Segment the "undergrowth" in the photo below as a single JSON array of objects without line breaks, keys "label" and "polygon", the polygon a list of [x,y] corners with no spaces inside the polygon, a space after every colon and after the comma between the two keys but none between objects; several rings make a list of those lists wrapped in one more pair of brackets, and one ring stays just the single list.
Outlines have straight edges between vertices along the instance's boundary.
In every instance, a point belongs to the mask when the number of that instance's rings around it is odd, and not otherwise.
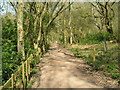
[{"label": "undergrowth", "polygon": [[118,59],[118,52],[120,52],[120,47],[116,46],[118,45],[113,44],[109,44],[108,47],[109,47],[107,51],[105,52],[102,44],[99,45],[95,47],[96,49],[96,57],[95,55],[96,60],[94,62],[93,57],[93,49],[94,47],[89,48],[85,49],[76,48],[70,49],[74,54],[76,57],[84,59],[89,65],[93,67],[94,70],[99,71],[103,71],[104,74],[111,77],[112,78],[118,81],[119,82],[120,82],[119,80],[120,76],[119,72]]},{"label": "undergrowth", "polygon": [[114,40],[116,37],[112,35],[107,32],[98,32],[100,33],[88,34],[79,40],[79,44],[99,44],[105,41],[103,40],[106,39],[106,41]]}]

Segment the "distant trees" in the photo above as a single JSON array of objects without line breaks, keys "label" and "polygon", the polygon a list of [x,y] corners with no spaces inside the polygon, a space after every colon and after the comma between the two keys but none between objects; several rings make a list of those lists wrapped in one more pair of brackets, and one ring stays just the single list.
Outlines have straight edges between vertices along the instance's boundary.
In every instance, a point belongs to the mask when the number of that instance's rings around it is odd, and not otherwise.
[{"label": "distant trees", "polygon": [[[97,21],[94,22],[96,22],[95,25],[99,28],[100,32],[104,30],[103,26],[104,27],[105,26],[106,31],[111,34],[113,34],[113,27],[112,22],[115,15],[114,9],[113,8],[113,4],[114,6],[115,2],[94,2],[96,3],[91,3],[91,4],[94,8],[96,11],[96,13],[95,11],[93,15],[96,20],[96,17],[98,21],[98,18],[100,23],[99,25]],[[104,50],[107,51],[107,48],[106,39],[104,36]]]},{"label": "distant trees", "polygon": [[[67,44],[77,43],[81,43],[83,39],[84,41],[86,37],[86,36],[90,34],[94,34],[100,32],[103,36],[104,37],[104,34],[103,34],[104,32],[106,36],[110,34],[114,36],[113,34],[115,29],[117,29],[118,28],[114,25],[113,25],[115,22],[114,18],[116,13],[114,5],[115,5],[115,2],[102,2],[86,3],[75,3],[75,2],[67,9],[66,9],[63,14],[59,16],[59,19],[56,19],[56,23],[57,29],[59,33],[56,34],[59,36],[60,41],[66,45]],[[102,38],[102,39],[106,41],[105,38]],[[71,2],[67,3],[65,4],[71,4],[69,3]],[[106,33],[107,31],[109,34]]]},{"label": "distant trees", "polygon": [[[93,20],[91,12],[91,7],[88,7],[91,5],[88,3],[76,3],[74,2],[71,6],[62,13],[62,15],[60,15],[59,19],[56,19],[60,21],[56,21],[59,27],[58,28],[59,34],[63,36],[60,36],[60,42],[61,40],[64,44],[67,43],[71,44],[74,43],[80,43],[82,37],[83,38],[87,33],[91,33],[94,31],[91,29],[94,29],[93,22],[94,18]],[[69,5],[70,3],[71,2],[66,3]]]},{"label": "distant trees", "polygon": [[[111,33],[112,34],[113,34],[112,21],[115,15],[113,8],[113,5],[116,3],[114,2],[98,2],[94,3],[91,3],[91,4],[95,9],[97,11],[98,15],[94,14],[94,18],[99,18],[101,22],[103,28],[103,24],[105,27],[107,32]],[[97,27],[98,27],[98,26],[97,25]]]}]

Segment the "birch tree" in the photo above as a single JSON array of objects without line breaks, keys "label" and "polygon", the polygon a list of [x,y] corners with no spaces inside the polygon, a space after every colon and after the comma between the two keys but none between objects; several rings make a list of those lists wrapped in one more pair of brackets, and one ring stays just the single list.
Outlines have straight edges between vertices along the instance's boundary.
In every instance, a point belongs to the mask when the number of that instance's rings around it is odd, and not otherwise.
[{"label": "birch tree", "polygon": [[[73,36],[71,24],[71,11],[72,5],[69,6],[69,22],[70,34],[70,44],[72,44],[73,40]],[[70,4],[70,2],[68,3]]]},{"label": "birch tree", "polygon": [[17,33],[18,39],[17,46],[19,55],[20,54],[19,58],[20,60],[24,60],[25,58],[24,44],[24,36],[23,23],[23,12],[24,2],[22,2],[19,0],[18,3],[17,16]]}]

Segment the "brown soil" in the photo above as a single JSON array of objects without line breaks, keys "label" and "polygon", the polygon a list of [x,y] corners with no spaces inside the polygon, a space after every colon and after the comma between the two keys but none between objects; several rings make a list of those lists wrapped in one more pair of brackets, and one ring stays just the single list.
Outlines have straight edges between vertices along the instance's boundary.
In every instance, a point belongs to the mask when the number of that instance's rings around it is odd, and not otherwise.
[{"label": "brown soil", "polygon": [[113,80],[110,78],[103,75],[102,72],[94,71],[91,66],[87,65],[84,60],[83,60],[79,58],[74,57],[74,55],[69,51],[61,47],[56,43],[55,43],[51,45],[50,50],[46,53],[42,59],[42,61],[39,65],[39,69],[37,71],[36,78],[34,80],[34,84],[33,82],[32,88],[97,88],[110,87],[108,88],[118,87],[117,81]]}]

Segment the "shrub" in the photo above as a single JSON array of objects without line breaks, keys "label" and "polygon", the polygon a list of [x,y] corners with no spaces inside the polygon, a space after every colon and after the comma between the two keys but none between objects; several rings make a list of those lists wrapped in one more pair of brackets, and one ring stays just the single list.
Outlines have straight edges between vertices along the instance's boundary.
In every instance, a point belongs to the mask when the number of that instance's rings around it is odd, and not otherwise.
[{"label": "shrub", "polygon": [[17,31],[16,24],[11,20],[7,17],[6,17],[4,18],[3,19],[2,37],[2,67],[3,71],[2,69],[3,73],[2,71],[3,85],[5,81],[10,78],[11,74],[14,72],[18,65],[19,64],[17,52]]},{"label": "shrub", "polygon": [[100,33],[90,34],[86,35],[80,42],[82,44],[92,44],[96,43],[94,44],[100,43],[104,41],[104,38],[106,38],[106,41],[114,40],[115,39],[115,35],[114,37],[113,35],[108,33],[109,32],[98,32]]}]

